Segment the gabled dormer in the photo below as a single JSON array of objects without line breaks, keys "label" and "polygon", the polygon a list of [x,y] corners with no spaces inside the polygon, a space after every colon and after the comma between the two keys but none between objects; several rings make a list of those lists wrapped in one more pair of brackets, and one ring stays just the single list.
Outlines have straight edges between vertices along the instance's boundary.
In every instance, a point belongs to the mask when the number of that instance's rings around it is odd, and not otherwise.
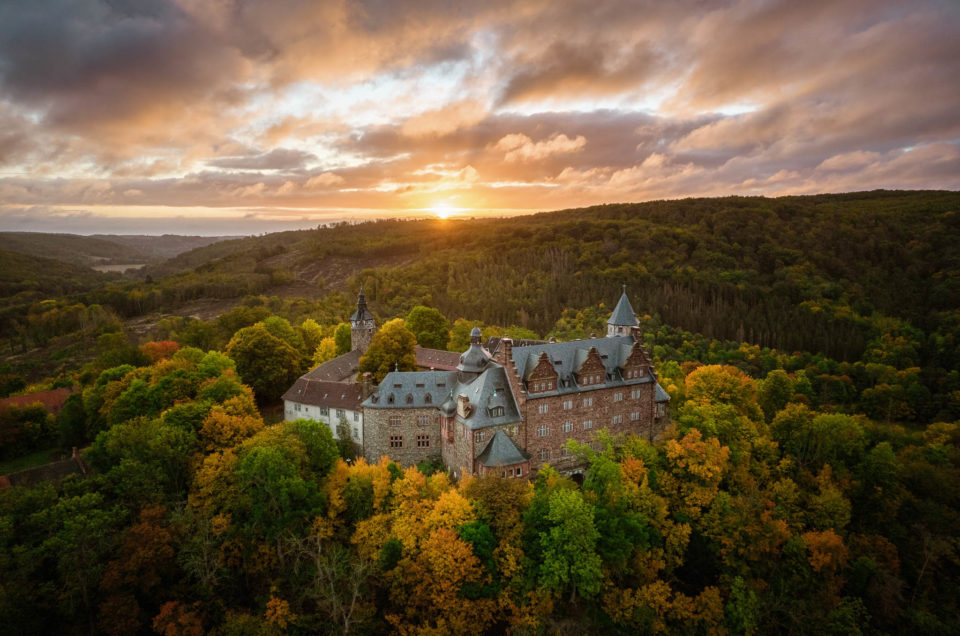
[{"label": "gabled dormer", "polygon": [[527,384],[527,392],[532,395],[558,390],[559,376],[549,356],[546,352],[542,352],[535,366],[530,370],[525,379]]},{"label": "gabled dormer", "polygon": [[574,372],[577,383],[580,387],[585,387],[603,385],[606,381],[606,368],[600,355],[595,346],[584,352],[583,350],[578,351],[577,360]]},{"label": "gabled dormer", "polygon": [[635,341],[632,346],[629,354],[626,358],[621,366],[621,373],[624,380],[634,380],[641,379],[649,375],[651,371],[652,363],[645,349],[639,341]]}]

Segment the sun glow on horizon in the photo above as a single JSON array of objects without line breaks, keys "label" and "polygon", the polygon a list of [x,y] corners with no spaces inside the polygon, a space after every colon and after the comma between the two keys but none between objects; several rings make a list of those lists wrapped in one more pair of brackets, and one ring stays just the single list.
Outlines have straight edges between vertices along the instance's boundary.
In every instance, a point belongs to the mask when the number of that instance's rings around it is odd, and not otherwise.
[{"label": "sun glow on horizon", "polygon": [[452,206],[447,203],[439,203],[429,208],[429,211],[435,216],[440,219],[446,219],[460,212],[461,210]]}]

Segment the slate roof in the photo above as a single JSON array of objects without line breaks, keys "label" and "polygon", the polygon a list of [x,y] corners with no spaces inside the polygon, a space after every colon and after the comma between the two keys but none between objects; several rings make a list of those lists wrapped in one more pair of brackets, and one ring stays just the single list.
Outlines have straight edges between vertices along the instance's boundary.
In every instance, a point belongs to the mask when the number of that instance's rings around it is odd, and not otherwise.
[{"label": "slate roof", "polygon": [[[542,395],[597,389],[620,384],[637,384],[654,381],[649,374],[637,379],[624,380],[619,370],[630,355],[634,341],[631,336],[616,336],[518,347],[512,348],[512,359],[521,378],[526,378],[535,367],[542,353],[547,354],[559,376],[558,391],[537,394]],[[586,358],[591,346],[596,348],[606,369],[606,380],[604,384],[578,386],[573,375],[580,367]]]},{"label": "slate roof", "polygon": [[516,445],[508,435],[502,431],[497,431],[486,447],[476,459],[476,461],[485,466],[489,467],[514,465],[528,461],[529,457],[524,454]]},{"label": "slate roof", "polygon": [[[372,395],[363,402],[363,407],[382,408],[418,408],[429,407],[438,408],[457,384],[457,373],[448,371],[398,372],[394,371],[387,374]],[[411,402],[407,401],[407,396],[411,396]],[[425,400],[429,393],[430,401]],[[393,400],[389,400],[392,394]]]},{"label": "slate roof", "polygon": [[416,345],[414,351],[417,366],[423,369],[429,369],[451,371],[455,370],[460,358],[460,354],[449,351],[426,348]]},{"label": "slate roof", "polygon": [[328,361],[309,371],[302,377],[313,380],[340,382],[351,379],[358,373],[359,361],[361,354],[359,350],[353,350]]},{"label": "slate roof", "polygon": [[635,326],[639,324],[634,311],[628,299],[625,290],[621,296],[613,312],[606,323],[612,325]]},{"label": "slate roof", "polygon": [[671,397],[662,387],[659,383],[656,383],[655,388],[655,402],[665,402],[670,401]]},{"label": "slate roof", "polygon": [[343,382],[316,380],[310,379],[306,376],[302,376],[283,395],[281,399],[314,406],[322,406],[352,410],[358,410],[362,397],[362,388],[360,384]]},{"label": "slate roof", "polygon": [[[491,357],[495,356],[499,348],[503,338],[499,337],[491,337],[486,340],[483,346],[486,351],[491,355]],[[547,341],[543,340],[527,339],[513,339],[513,346],[527,346],[541,344],[547,344]]]},{"label": "slate roof", "polygon": [[361,288],[358,297],[358,308],[352,315],[350,319],[353,322],[367,320],[376,320],[372,314],[367,308],[365,297],[362,287]]},{"label": "slate roof", "polygon": [[[491,362],[486,370],[474,379],[466,383],[460,382],[454,390],[454,396],[464,395],[469,399],[469,403],[474,407],[472,413],[466,418],[457,415],[457,421],[464,423],[471,431],[491,426],[516,423],[521,421],[519,410],[509,384],[505,368],[495,363]],[[493,416],[490,412],[491,406],[504,406],[504,416]]]},{"label": "slate roof", "polygon": [[[460,395],[466,396],[473,409],[467,418],[457,415],[456,419],[472,430],[493,426],[517,423],[521,421],[519,410],[509,384],[505,369],[491,361],[486,371],[472,379],[461,382],[457,372],[440,371],[392,372],[387,374],[374,393],[361,403],[364,408],[441,408],[451,394],[454,405]],[[505,414],[496,416],[491,413],[491,407],[502,406]],[[427,403],[426,396],[429,392],[431,400]]]}]

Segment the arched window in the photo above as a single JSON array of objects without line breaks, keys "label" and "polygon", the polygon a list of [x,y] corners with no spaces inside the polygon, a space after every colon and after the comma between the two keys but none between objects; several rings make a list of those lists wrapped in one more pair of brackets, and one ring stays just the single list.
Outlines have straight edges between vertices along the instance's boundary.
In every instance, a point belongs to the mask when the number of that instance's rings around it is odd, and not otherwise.
[{"label": "arched window", "polygon": [[406,397],[406,404],[413,404],[414,400],[412,394],[408,394]]},{"label": "arched window", "polygon": [[430,393],[426,393],[424,397],[424,401],[427,405],[432,403],[432,398]]},{"label": "arched window", "polygon": [[388,404],[392,404],[395,402],[395,398],[393,393],[389,394],[387,400]]}]

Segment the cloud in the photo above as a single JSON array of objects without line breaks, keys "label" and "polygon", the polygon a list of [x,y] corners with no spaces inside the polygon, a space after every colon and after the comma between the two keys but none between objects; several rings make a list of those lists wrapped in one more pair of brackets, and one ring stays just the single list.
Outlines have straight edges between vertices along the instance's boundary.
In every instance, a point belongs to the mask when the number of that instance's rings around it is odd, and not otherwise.
[{"label": "cloud", "polygon": [[546,140],[534,143],[532,139],[522,134],[513,133],[503,137],[495,144],[494,148],[505,152],[504,158],[507,162],[530,161],[535,161],[554,154],[571,153],[582,150],[586,145],[586,138],[580,135],[572,139],[563,134],[556,133]]},{"label": "cloud", "polygon": [[303,151],[283,148],[278,148],[271,151],[244,156],[229,157],[208,161],[207,165],[218,168],[248,170],[290,170],[302,168],[308,163],[316,159],[314,155]]},{"label": "cloud", "polygon": [[476,2],[348,0],[305,2],[298,0],[48,0],[0,5],[0,197],[7,206],[102,209],[94,206],[135,206],[390,210],[428,205],[421,199],[438,193],[479,209],[540,209],[635,199],[716,194],[777,194],[885,187],[960,188],[956,143],[960,136],[960,38],[960,4],[946,2],[734,0],[639,3],[599,0],[550,3],[534,0]]}]

